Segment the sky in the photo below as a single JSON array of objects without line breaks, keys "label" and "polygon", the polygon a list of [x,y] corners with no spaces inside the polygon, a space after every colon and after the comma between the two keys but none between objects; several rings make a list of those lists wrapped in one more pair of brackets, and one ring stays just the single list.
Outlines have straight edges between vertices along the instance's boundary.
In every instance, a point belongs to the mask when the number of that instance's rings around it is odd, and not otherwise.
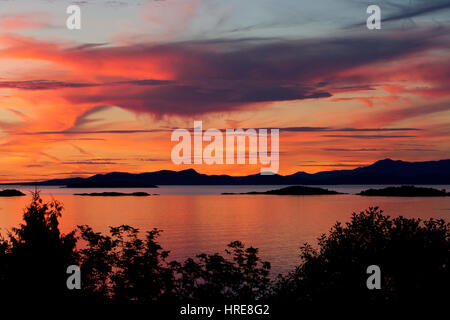
[{"label": "sky", "polygon": [[[333,0],[310,1],[306,0],[90,0],[83,1],[47,0],[0,0],[0,182],[30,181],[90,175],[115,171],[142,172],[193,168],[201,173],[239,175],[259,173],[260,165],[175,165],[171,160],[171,133],[178,128],[192,129],[194,120],[202,120],[204,129],[280,128],[279,174],[356,168],[386,158],[414,161],[448,159],[450,148],[450,0],[391,0],[387,1]],[[370,30],[366,27],[367,7],[376,3],[381,9],[381,30]],[[68,30],[66,7],[76,3],[81,9],[81,30]]]}]

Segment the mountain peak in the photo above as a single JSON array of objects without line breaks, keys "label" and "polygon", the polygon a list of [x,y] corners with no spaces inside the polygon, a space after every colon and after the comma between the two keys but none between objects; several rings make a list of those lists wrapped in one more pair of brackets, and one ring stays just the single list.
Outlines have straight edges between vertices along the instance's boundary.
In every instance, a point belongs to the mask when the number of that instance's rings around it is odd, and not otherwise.
[{"label": "mountain peak", "polygon": [[405,163],[404,161],[400,160],[394,160],[390,158],[384,158],[386,159],[376,161],[376,162],[371,165],[372,166],[378,166],[382,165],[383,166],[387,165],[398,164]]},{"label": "mountain peak", "polygon": [[384,158],[386,159],[379,160],[374,163],[389,163],[396,162],[396,161],[390,158]]},{"label": "mountain peak", "polygon": [[199,174],[198,173],[195,169],[189,168],[191,169],[186,169],[178,172],[181,173],[195,174]]}]

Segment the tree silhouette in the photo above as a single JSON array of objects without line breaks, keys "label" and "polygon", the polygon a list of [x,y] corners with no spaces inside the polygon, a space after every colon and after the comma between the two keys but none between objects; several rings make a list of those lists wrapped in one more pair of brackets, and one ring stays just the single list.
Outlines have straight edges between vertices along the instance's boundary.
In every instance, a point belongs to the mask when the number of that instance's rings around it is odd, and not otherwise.
[{"label": "tree silhouette", "polygon": [[7,289],[2,292],[10,297],[34,300],[56,298],[61,299],[63,294],[68,293],[66,285],[66,270],[68,266],[77,263],[76,240],[73,232],[63,236],[60,232],[58,220],[63,209],[62,205],[56,200],[44,203],[40,197],[39,192],[35,190],[32,194],[32,199],[23,216],[24,222],[19,228],[14,228],[8,235],[8,240],[3,240],[0,246],[0,252],[2,263],[2,270],[6,276],[2,280],[2,288]]},{"label": "tree silhouette", "polygon": [[110,237],[94,232],[89,226],[78,226],[82,239],[87,242],[86,247],[80,250],[80,260],[82,267],[83,282],[85,290],[94,296],[105,297],[117,302],[133,301],[138,302],[149,302],[171,297],[175,291],[174,287],[176,283],[174,276],[175,269],[166,260],[169,252],[163,250],[156,240],[161,231],[156,229],[148,232],[145,241],[138,238],[139,230],[129,226],[110,227]]}]

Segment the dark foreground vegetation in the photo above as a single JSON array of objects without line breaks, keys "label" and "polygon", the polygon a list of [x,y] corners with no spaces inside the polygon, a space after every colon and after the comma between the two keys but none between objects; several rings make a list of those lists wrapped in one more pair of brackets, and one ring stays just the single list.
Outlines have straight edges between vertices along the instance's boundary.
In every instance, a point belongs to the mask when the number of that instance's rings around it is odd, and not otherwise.
[{"label": "dark foreground vegetation", "polygon": [[[328,234],[320,236],[317,249],[306,243],[300,249],[299,266],[287,275],[269,278],[270,264],[259,258],[257,249],[236,241],[230,243],[223,254],[201,254],[182,262],[170,261],[168,252],[157,243],[161,230],[154,229],[141,236],[138,229],[128,226],[111,227],[108,234],[102,234],[85,225],[68,234],[60,234],[58,222],[63,208],[57,200],[45,204],[36,192],[23,215],[23,223],[0,240],[0,300],[4,303],[12,299],[19,302],[67,303],[80,307],[83,303],[110,306],[137,306],[146,304],[147,312],[164,305],[165,319],[175,319],[181,304],[207,305],[217,303],[270,304],[272,313],[294,312],[299,315],[303,308],[318,306],[320,311],[334,305],[379,308],[392,305],[438,304],[448,299],[449,273],[450,224],[442,220],[426,220],[387,217],[376,207],[357,214],[353,214],[349,223],[338,223],[331,228]],[[79,265],[81,269],[81,290],[68,290],[66,286],[67,275],[66,270],[69,265]],[[369,290],[365,284],[369,275],[365,272],[369,265],[378,265],[381,269],[381,289]]]},{"label": "dark foreground vegetation", "polygon": [[408,197],[435,197],[450,196],[450,193],[446,192],[446,190],[440,190],[433,188],[426,187],[404,186],[398,187],[388,187],[381,189],[370,189],[360,192],[359,195],[368,196],[387,196]]}]

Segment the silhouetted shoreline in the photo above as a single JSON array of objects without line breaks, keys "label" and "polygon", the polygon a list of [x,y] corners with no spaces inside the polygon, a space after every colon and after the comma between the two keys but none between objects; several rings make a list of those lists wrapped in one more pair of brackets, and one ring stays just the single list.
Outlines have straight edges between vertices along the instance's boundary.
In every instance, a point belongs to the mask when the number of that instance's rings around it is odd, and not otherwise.
[{"label": "silhouetted shoreline", "polygon": [[[397,187],[388,187],[380,189],[370,189],[364,190],[354,195],[363,196],[380,196],[403,197],[441,197],[450,196],[450,193],[446,192],[446,190],[439,190],[434,188],[430,188],[411,186],[401,186]],[[232,193],[226,192],[220,194],[224,195],[332,195],[345,194],[336,191],[320,188],[301,186],[289,186],[284,188],[259,192],[255,191],[240,193]]]},{"label": "silhouetted shoreline", "polygon": [[21,196],[25,196],[25,194],[18,190],[12,189],[6,189],[1,191],[0,192],[0,197],[8,197]]},{"label": "silhouetted shoreline", "polygon": [[252,191],[254,192],[236,193],[222,193],[222,195],[247,194],[245,195],[332,195],[345,194],[334,191],[322,188],[313,187],[297,186],[290,186],[284,188],[266,191],[264,192],[260,192]]},{"label": "silhouetted shoreline", "polygon": [[433,188],[429,188],[410,186],[402,186],[398,187],[388,187],[381,189],[369,189],[358,193],[358,195],[365,196],[381,196],[404,197],[441,197],[450,196],[450,193],[446,192],[446,190],[440,190]]}]

